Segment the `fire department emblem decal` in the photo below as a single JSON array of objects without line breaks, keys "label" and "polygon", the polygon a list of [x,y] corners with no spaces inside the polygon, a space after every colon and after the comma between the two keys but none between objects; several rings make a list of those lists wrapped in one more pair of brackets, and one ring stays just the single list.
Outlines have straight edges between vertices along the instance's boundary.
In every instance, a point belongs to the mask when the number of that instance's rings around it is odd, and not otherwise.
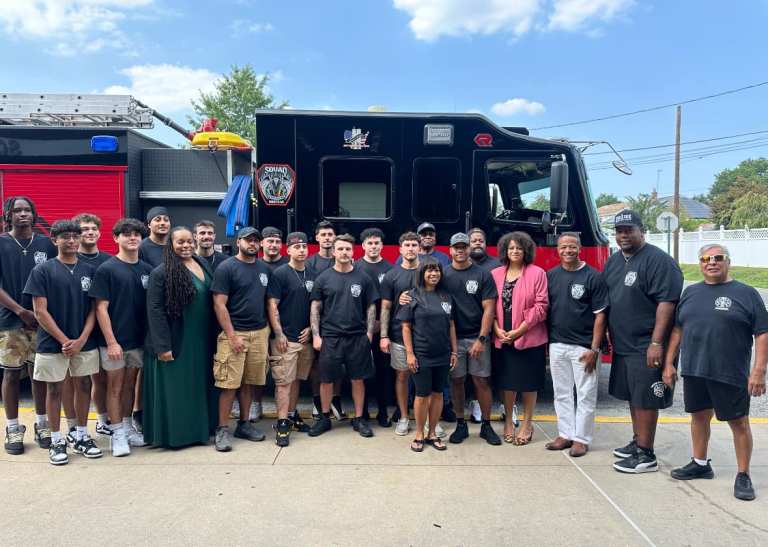
[{"label": "fire department emblem decal", "polygon": [[267,274],[263,273],[262,272],[259,276],[260,281],[262,285],[262,286],[266,287],[268,284],[268,278]]},{"label": "fire department emblem decal", "polygon": [[257,171],[257,184],[261,195],[266,205],[271,206],[286,206],[291,198],[295,186],[296,176],[292,168],[286,164],[262,164]]},{"label": "fire department emblem decal", "polygon": [[361,292],[361,285],[356,283],[351,285],[350,290],[353,297],[357,298],[360,296]]},{"label": "fire department emblem decal", "polygon": [[380,284],[383,280],[385,276],[385,274],[383,273],[379,274],[378,275],[378,281]]},{"label": "fire department emblem decal", "polygon": [[715,310],[722,311],[729,311],[732,305],[731,299],[727,297],[718,297],[715,301]]},{"label": "fire department emblem decal", "polygon": [[142,275],[141,276],[141,283],[143,288],[146,289],[148,288],[149,275],[144,274]]},{"label": "fire department emblem decal", "polygon": [[658,398],[662,398],[664,395],[665,389],[665,385],[662,381],[657,381],[652,384],[651,387],[653,394]]},{"label": "fire department emblem decal", "polygon": [[446,314],[450,314],[452,306],[451,305],[449,302],[442,302],[441,305]]},{"label": "fire department emblem decal", "polygon": [[306,280],[305,283],[305,287],[307,291],[307,292],[311,292],[313,288],[314,284],[315,283],[311,280]]},{"label": "fire department emblem decal", "polygon": [[81,285],[81,290],[84,292],[90,291],[89,290],[91,286],[91,278],[87,276],[82,276],[80,279]]},{"label": "fire department emblem decal", "polygon": [[477,280],[468,280],[466,283],[466,290],[468,294],[475,294],[477,291],[479,284]]},{"label": "fire department emblem decal", "polygon": [[368,131],[363,132],[361,129],[353,127],[351,130],[344,130],[344,143],[343,147],[355,150],[367,149],[370,146],[366,143],[370,132]]},{"label": "fire department emblem decal", "polygon": [[633,271],[631,271],[626,274],[624,281],[625,286],[633,286],[637,279],[637,272]]},{"label": "fire department emblem decal", "polygon": [[38,251],[34,253],[34,261],[36,265],[42,264],[43,263],[47,261],[48,257],[46,253],[42,251]]},{"label": "fire department emblem decal", "polygon": [[571,287],[571,297],[577,300],[581,299],[582,297],[585,293],[585,289],[584,285],[580,284],[573,284]]}]

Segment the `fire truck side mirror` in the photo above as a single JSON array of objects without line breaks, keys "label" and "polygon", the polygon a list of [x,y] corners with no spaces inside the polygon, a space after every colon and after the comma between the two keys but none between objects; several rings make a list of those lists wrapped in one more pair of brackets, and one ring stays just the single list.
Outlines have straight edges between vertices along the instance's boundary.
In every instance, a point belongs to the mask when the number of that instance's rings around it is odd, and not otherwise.
[{"label": "fire truck side mirror", "polygon": [[564,161],[554,161],[551,166],[551,174],[550,179],[551,183],[550,190],[550,212],[559,215],[565,214],[567,210],[568,188],[568,164]]}]

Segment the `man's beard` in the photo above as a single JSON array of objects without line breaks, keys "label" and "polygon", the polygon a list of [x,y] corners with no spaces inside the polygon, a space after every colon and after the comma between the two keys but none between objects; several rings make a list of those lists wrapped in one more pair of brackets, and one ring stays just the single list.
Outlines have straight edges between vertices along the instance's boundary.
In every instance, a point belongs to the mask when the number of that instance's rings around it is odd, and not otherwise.
[{"label": "man's beard", "polygon": [[470,258],[473,260],[482,260],[484,259],[486,255],[486,251],[484,249],[480,248],[473,248],[470,252]]}]

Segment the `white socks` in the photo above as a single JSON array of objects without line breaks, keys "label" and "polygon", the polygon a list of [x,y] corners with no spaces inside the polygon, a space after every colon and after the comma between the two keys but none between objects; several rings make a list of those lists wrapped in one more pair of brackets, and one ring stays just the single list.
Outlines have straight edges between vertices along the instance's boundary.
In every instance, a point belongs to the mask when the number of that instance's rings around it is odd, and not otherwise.
[{"label": "white socks", "polygon": [[68,430],[72,431],[72,429],[77,427],[77,419],[75,418],[66,418]]},{"label": "white socks", "polygon": [[59,431],[52,431],[51,433],[51,437],[52,443],[57,444],[62,440],[61,432]]},{"label": "white socks", "polygon": [[707,459],[703,459],[693,458],[696,463],[700,466],[706,466],[708,462],[708,460]]},{"label": "white socks", "polygon": [[18,418],[14,419],[7,419],[7,427],[9,431],[12,430],[17,430],[19,427],[19,422]]},{"label": "white socks", "polygon": [[108,414],[104,413],[106,414],[98,414],[97,417],[97,421],[99,424],[106,425],[108,421]]},{"label": "white socks", "polygon": [[39,426],[43,425],[47,423],[47,414],[36,414],[35,420],[37,425]]},{"label": "white socks", "polygon": [[87,436],[87,426],[78,426],[80,425],[76,426],[75,437],[75,438],[78,442]]}]

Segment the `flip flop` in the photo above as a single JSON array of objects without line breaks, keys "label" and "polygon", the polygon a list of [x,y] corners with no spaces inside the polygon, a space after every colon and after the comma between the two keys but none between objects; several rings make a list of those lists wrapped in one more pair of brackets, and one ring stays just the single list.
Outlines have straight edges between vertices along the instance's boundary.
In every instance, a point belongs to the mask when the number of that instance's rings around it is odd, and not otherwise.
[{"label": "flip flop", "polygon": [[528,444],[532,441],[534,432],[531,428],[530,434],[526,437],[519,436],[515,437],[514,442],[515,446],[523,446]]},{"label": "flip flop", "polygon": [[505,434],[503,438],[504,442],[507,443],[514,444],[515,442],[515,434]]},{"label": "flip flop", "polygon": [[428,438],[426,442],[434,448],[439,451],[444,451],[448,448],[447,447],[443,441],[439,437],[435,437],[430,439],[429,440]]},{"label": "flip flop", "polygon": [[424,439],[414,439],[410,445],[410,449],[415,452],[422,452],[424,449]]}]

